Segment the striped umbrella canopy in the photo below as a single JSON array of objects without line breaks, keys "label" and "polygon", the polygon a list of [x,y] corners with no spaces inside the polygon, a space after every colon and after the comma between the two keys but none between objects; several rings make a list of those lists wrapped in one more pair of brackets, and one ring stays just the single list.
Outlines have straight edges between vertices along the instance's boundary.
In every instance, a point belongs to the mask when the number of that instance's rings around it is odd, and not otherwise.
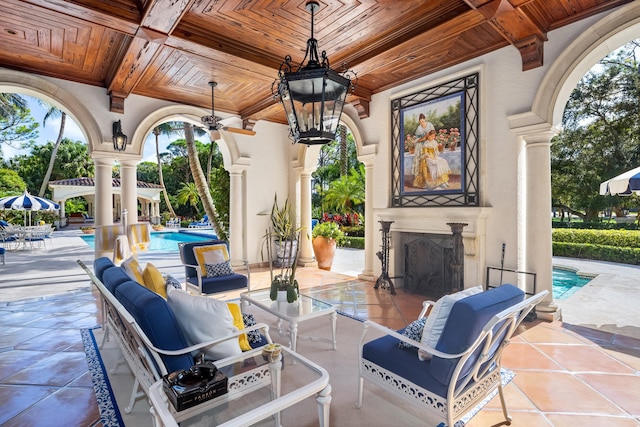
[{"label": "striped umbrella canopy", "polygon": [[7,196],[0,199],[0,210],[21,210],[25,212],[25,225],[26,221],[27,212],[29,212],[29,224],[31,224],[31,212],[36,211],[43,210],[47,211],[52,210],[57,210],[61,207],[56,203],[48,199],[31,195],[25,190],[23,194],[18,196]]},{"label": "striped umbrella canopy", "polygon": [[640,167],[633,169],[601,183],[599,193],[602,195],[630,195],[635,192],[640,194]]}]

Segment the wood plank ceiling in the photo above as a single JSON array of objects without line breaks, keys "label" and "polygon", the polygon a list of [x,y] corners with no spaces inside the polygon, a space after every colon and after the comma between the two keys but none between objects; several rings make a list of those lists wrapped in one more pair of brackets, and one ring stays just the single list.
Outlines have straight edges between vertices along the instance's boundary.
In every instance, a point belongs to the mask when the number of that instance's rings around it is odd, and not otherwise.
[{"label": "wood plank ceiling", "polygon": [[[311,16],[305,9],[305,0],[0,0],[0,66],[13,69],[104,87],[111,111],[124,113],[124,101],[131,93],[210,109],[209,81],[216,81],[216,110],[239,115],[248,129],[259,119],[286,123],[281,107],[274,102],[270,86],[285,55],[291,55],[295,63],[302,60],[311,29]],[[359,75],[356,92],[348,99],[356,108],[361,117],[367,117],[369,100],[373,94],[509,45],[521,53],[523,71],[542,66],[544,59],[544,45],[549,31],[619,6],[633,0],[320,0],[321,9],[316,13],[314,27],[320,50],[326,50],[334,70],[345,63]]]}]

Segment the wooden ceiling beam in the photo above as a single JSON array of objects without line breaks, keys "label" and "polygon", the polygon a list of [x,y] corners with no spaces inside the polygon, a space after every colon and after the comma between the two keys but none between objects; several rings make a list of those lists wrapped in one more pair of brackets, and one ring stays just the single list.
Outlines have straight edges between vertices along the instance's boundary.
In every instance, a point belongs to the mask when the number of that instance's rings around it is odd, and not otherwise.
[{"label": "wooden ceiling beam", "polygon": [[113,77],[108,84],[108,92],[111,98],[110,109],[114,111],[124,113],[124,102],[114,102],[114,100],[120,101],[121,95],[125,98],[134,91],[136,86],[159,52],[173,30],[178,24],[180,20],[195,0],[151,0],[147,4],[139,26],[136,30],[134,37],[122,57]]},{"label": "wooden ceiling beam", "polygon": [[533,69],[543,65],[543,46],[545,41],[547,41],[546,30],[537,25],[534,19],[527,15],[526,11],[521,7],[515,7],[507,0],[465,0],[471,7],[481,13],[487,20],[507,41],[518,49],[522,58],[522,67],[523,71]]}]

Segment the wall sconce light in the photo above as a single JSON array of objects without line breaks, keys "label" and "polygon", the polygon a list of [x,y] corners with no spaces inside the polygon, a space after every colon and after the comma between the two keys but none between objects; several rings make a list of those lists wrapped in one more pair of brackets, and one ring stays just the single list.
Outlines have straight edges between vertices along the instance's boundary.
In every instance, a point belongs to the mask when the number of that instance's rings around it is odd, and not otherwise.
[{"label": "wall sconce light", "polygon": [[125,151],[128,139],[126,135],[122,133],[121,121],[119,120],[113,123],[113,140],[114,150],[119,151]]}]

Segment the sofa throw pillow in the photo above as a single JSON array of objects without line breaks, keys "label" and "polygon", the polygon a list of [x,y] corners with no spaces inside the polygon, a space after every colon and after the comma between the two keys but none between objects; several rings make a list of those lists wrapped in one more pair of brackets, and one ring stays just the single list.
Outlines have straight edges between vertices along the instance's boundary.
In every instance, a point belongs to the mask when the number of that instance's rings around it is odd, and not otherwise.
[{"label": "sofa throw pillow", "polygon": [[[245,328],[245,327],[240,307],[237,303],[227,303],[229,309],[233,317],[234,325],[239,331]],[[248,340],[247,335],[244,333],[238,336],[238,340],[240,347],[242,351],[252,350]]]},{"label": "sofa throw pillow", "polygon": [[[202,296],[192,295],[185,291],[169,287],[167,291],[167,302],[174,313],[178,323],[186,338],[188,345],[194,345],[226,337],[237,331],[233,317],[226,302]],[[234,337],[233,339],[226,340],[218,344],[203,348],[202,351],[207,359],[217,360],[242,353],[238,339]]]},{"label": "sofa throw pillow", "polygon": [[202,276],[206,276],[206,264],[218,264],[229,260],[229,257],[226,245],[227,244],[222,243],[206,246],[197,246],[193,248],[194,255],[198,265],[200,267]]},{"label": "sofa throw pillow", "polygon": [[[435,304],[427,317],[420,342],[434,348],[440,338],[450,312],[455,302],[466,297],[482,292],[482,286],[471,287],[453,294],[443,296]],[[427,360],[431,358],[431,355],[425,351],[419,349],[417,357],[421,360]]]},{"label": "sofa throw pillow", "polygon": [[[250,344],[254,344],[262,342],[262,336],[258,330],[254,330],[246,333],[247,337]],[[253,314],[242,313],[245,328],[256,325],[256,321]]]},{"label": "sofa throw pillow", "polygon": [[182,285],[181,282],[176,279],[172,276],[167,274],[168,275],[164,275],[165,283],[165,288],[169,286],[173,287],[177,289],[182,289]]},{"label": "sofa throw pillow", "polygon": [[[425,322],[428,318],[424,317],[414,321],[407,326],[404,330],[402,335],[418,343],[421,341],[422,336]],[[412,345],[401,340],[398,345],[401,348],[416,348]]]},{"label": "sofa throw pillow", "polygon": [[165,284],[165,280],[161,273],[151,262],[147,263],[143,272],[143,282],[144,286],[166,299],[167,297],[167,293]]},{"label": "sofa throw pillow", "polygon": [[143,270],[137,260],[133,256],[128,258],[122,262],[121,266],[131,279],[139,283],[140,284],[144,284]]},{"label": "sofa throw pillow", "polygon": [[228,276],[234,274],[229,261],[226,261],[221,263],[215,264],[210,264],[206,263],[205,265],[206,273],[206,277],[213,277]]}]

